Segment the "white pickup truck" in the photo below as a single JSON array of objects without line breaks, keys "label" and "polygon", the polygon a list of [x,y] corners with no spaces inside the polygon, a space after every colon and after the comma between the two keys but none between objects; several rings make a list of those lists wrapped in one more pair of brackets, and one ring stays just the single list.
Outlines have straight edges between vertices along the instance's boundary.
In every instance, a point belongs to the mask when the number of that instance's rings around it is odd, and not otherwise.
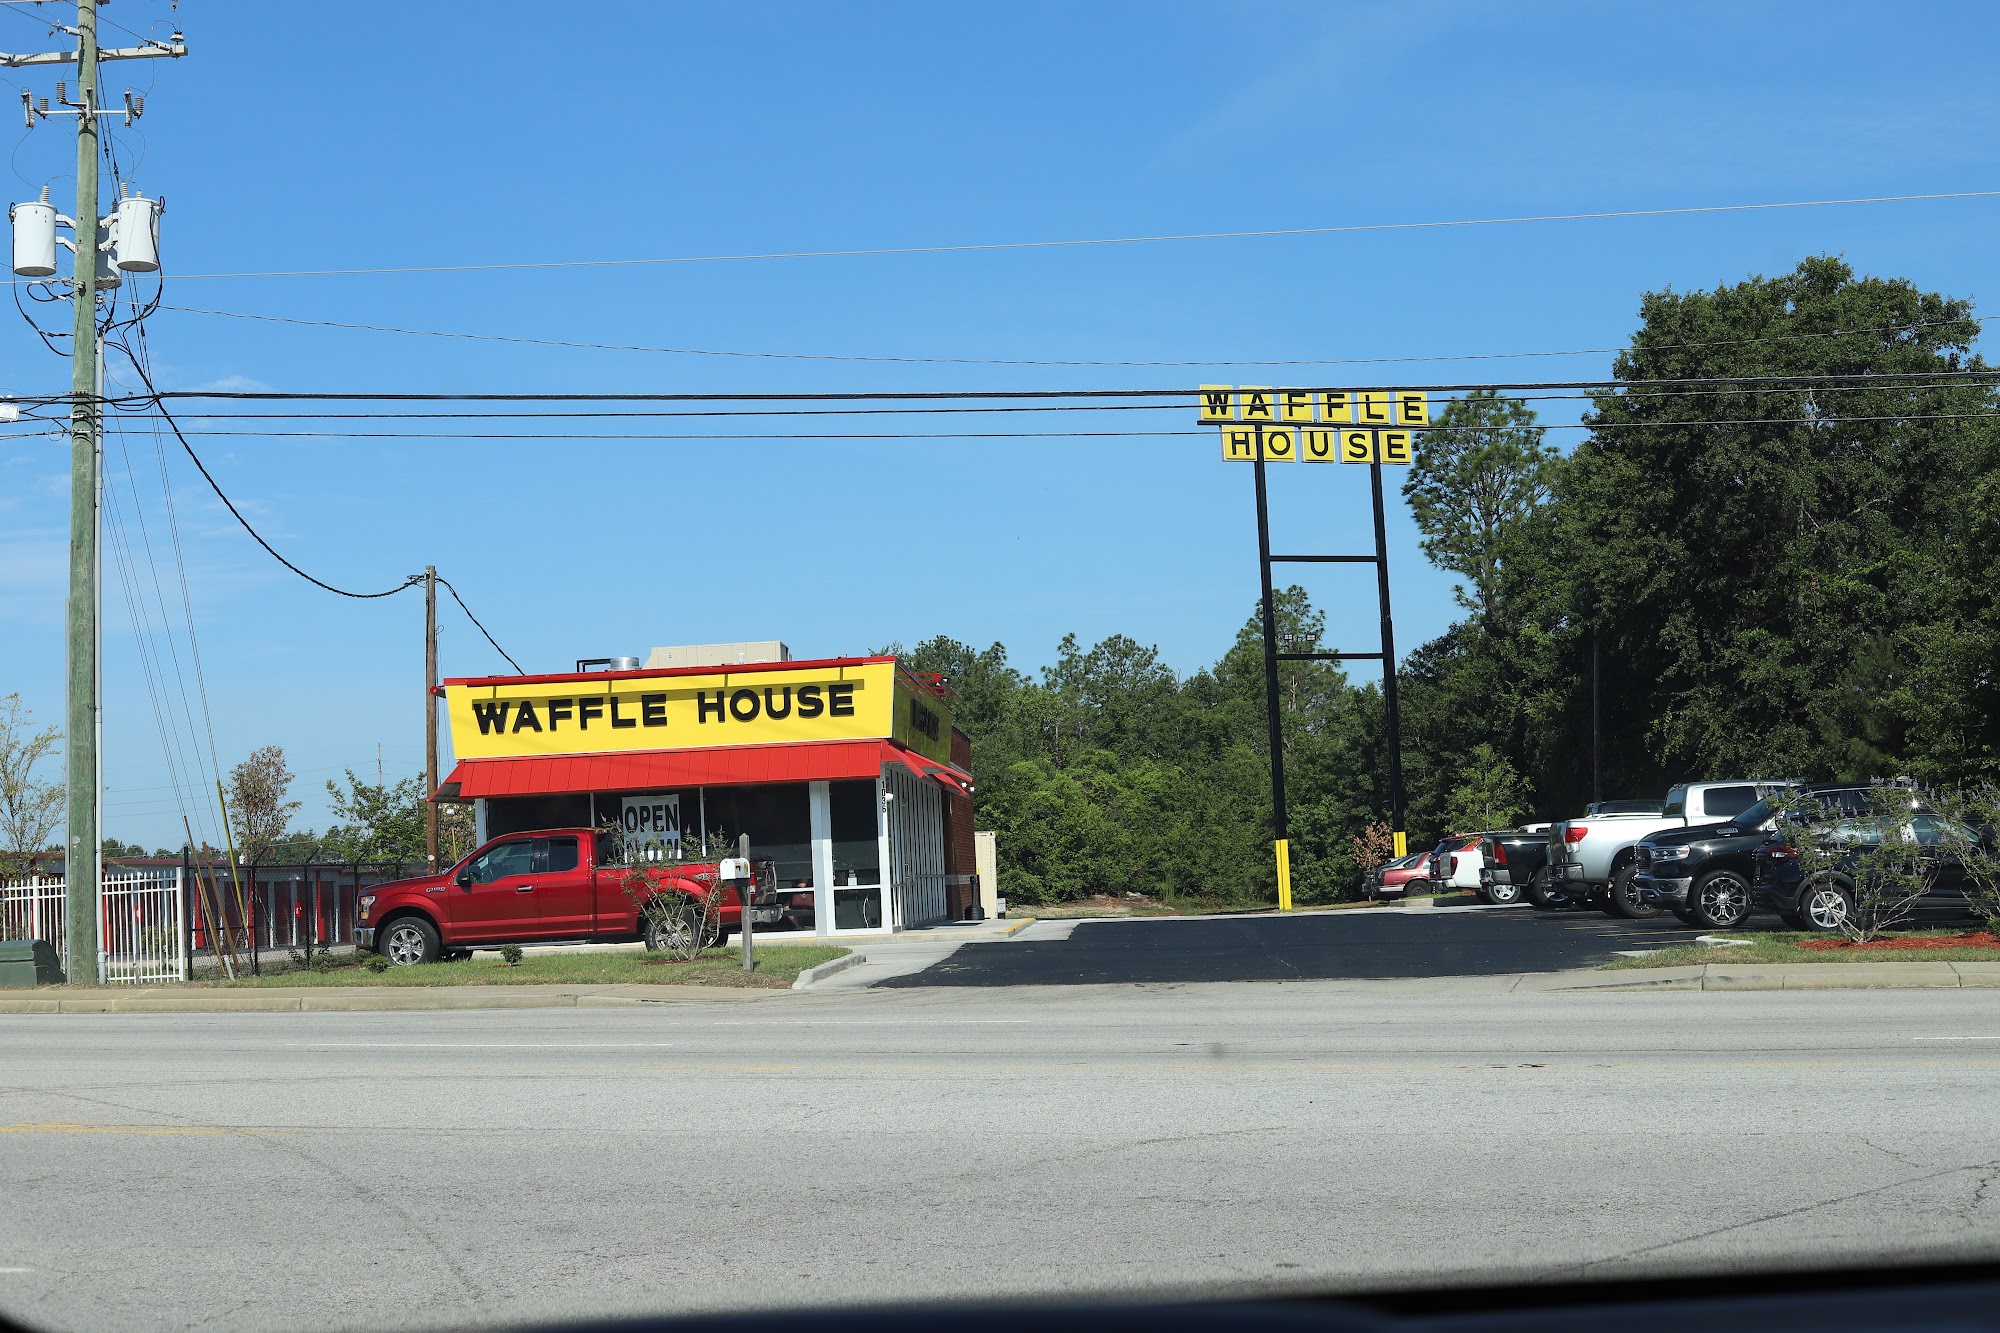
[{"label": "white pickup truck", "polygon": [[1660,814],[1606,814],[1557,823],[1550,829],[1548,881],[1551,894],[1602,906],[1609,914],[1637,919],[1658,915],[1662,908],[1637,894],[1632,884],[1635,848],[1640,840],[1664,829],[1725,822],[1765,797],[1797,784],[1787,780],[1746,779],[1678,784],[1669,790]]}]

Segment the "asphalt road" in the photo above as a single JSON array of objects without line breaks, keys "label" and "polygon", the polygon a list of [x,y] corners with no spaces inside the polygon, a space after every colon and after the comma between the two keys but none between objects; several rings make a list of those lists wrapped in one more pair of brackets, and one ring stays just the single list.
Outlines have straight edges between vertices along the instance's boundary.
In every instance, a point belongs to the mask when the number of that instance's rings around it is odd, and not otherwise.
[{"label": "asphalt road", "polygon": [[1696,933],[1670,917],[1641,923],[1611,918],[1598,911],[1550,913],[1524,908],[1489,910],[1401,911],[1357,910],[1293,917],[1271,915],[1078,922],[1065,938],[1046,938],[1050,928],[1040,923],[1022,940],[968,944],[925,970],[877,983],[896,987],[1115,984],[1490,975],[1593,967],[1623,951],[1692,943]]},{"label": "asphalt road", "polygon": [[649,1009],[426,1013],[0,1017],[0,1310],[49,1329],[458,1328],[573,1315],[1085,1292],[1204,1293],[1878,1261],[1999,1251],[2000,991],[1508,995],[1487,981],[1306,983],[813,992]]}]

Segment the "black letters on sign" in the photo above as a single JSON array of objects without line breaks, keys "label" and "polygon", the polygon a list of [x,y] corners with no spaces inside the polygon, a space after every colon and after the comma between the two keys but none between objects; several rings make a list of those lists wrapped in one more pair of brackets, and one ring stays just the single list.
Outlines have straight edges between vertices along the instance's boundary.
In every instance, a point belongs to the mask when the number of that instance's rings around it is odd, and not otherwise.
[{"label": "black letters on sign", "polygon": [[739,721],[755,720],[759,712],[759,704],[757,692],[751,689],[739,689],[732,692],[729,697],[729,715]]},{"label": "black letters on sign", "polygon": [[514,723],[511,730],[516,734],[525,728],[540,733],[543,729],[532,701],[524,700],[519,703]]},{"label": "black letters on sign", "polygon": [[665,707],[666,695],[662,693],[640,695],[643,725],[647,727],[668,725]]},{"label": "black letters on sign", "polygon": [[792,687],[784,686],[782,692],[782,702],[773,698],[773,689],[767,686],[763,691],[763,705],[766,716],[773,719],[782,719],[790,716],[792,708]]},{"label": "black letters on sign", "polygon": [[577,702],[577,719],[580,730],[587,730],[589,721],[593,718],[601,718],[604,713],[604,706],[600,701],[580,698]]},{"label": "black letters on sign", "polygon": [[553,698],[546,701],[545,709],[547,714],[549,731],[553,732],[558,729],[559,721],[572,718],[574,714],[573,700],[568,698]]},{"label": "black letters on sign", "polygon": [[609,697],[610,718],[611,726],[615,729],[633,727],[637,725],[636,719],[621,717],[619,709],[620,699],[615,695]]},{"label": "black letters on sign", "polygon": [[507,714],[512,706],[511,701],[475,700],[471,706],[481,734],[505,734]]},{"label": "black letters on sign", "polygon": [[717,721],[724,721],[724,699],[722,691],[718,690],[712,702],[708,697],[706,692],[697,690],[698,722],[705,725],[712,709]]},{"label": "black letters on sign", "polygon": [[798,687],[797,705],[799,717],[803,719],[819,717],[824,710],[820,686],[816,684],[809,684]]},{"label": "black letters on sign", "polygon": [[829,715],[837,717],[853,716],[854,711],[853,695],[855,687],[850,681],[827,685]]}]

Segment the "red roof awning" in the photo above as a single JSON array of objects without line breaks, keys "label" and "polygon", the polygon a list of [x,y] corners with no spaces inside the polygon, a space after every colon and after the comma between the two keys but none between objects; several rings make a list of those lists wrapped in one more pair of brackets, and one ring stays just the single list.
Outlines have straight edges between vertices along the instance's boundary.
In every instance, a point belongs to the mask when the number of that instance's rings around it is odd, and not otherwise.
[{"label": "red roof awning", "polygon": [[949,766],[941,764],[913,751],[899,751],[892,757],[910,767],[917,775],[933,777],[953,790],[971,791],[973,779],[970,775]]},{"label": "red roof awning", "polygon": [[893,761],[937,767],[929,761],[880,739],[870,739],[590,755],[460,760],[436,794],[445,800],[600,792],[657,790],[664,788],[877,778],[883,763]]}]

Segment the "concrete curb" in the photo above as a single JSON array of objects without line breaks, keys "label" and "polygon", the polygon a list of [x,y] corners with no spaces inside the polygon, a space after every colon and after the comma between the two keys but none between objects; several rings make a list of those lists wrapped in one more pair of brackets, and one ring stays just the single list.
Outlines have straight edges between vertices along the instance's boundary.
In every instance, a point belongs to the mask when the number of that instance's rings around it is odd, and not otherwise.
[{"label": "concrete curb", "polygon": [[868,961],[867,955],[859,951],[852,951],[842,957],[802,970],[792,983],[791,990],[805,990],[825,979]]},{"label": "concrete curb", "polygon": [[617,1007],[762,999],[789,993],[783,989],[698,986],[607,985],[587,987],[557,986],[402,988],[391,990],[342,987],[228,993],[92,992],[88,994],[0,996],[0,1014],[90,1014],[449,1011],[567,1007]]},{"label": "concrete curb", "polygon": [[[2000,963],[1932,961],[1908,962],[1869,962],[1850,963],[1736,964],[1709,964],[1657,969],[1655,975],[1613,981],[1618,973],[1553,974],[1579,980],[1556,982],[1546,989],[1566,991],[1651,992],[1666,990],[1725,991],[1916,989],[1983,989],[2000,987]],[[1582,975],[1593,979],[1583,983]]]}]

